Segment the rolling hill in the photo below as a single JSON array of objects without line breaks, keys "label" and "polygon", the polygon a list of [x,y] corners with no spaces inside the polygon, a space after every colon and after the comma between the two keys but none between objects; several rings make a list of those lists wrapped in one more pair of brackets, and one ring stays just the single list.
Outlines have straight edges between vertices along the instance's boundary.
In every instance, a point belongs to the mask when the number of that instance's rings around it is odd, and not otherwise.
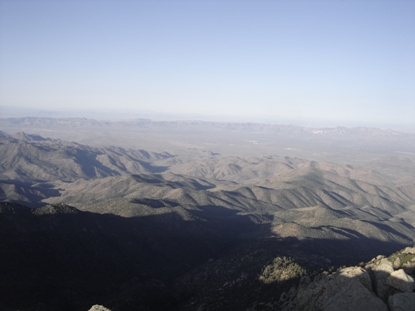
[{"label": "rolling hill", "polygon": [[[346,142],[359,135],[372,147],[395,137],[403,141],[408,138],[394,132],[358,129],[321,129],[314,133],[303,128],[267,126],[250,124],[167,123],[159,124],[144,119],[127,125],[85,120],[52,120],[43,124],[38,119],[13,121],[20,125],[52,126],[97,128],[101,131],[110,128],[150,128],[157,142],[161,126],[184,135],[168,142],[165,151],[156,152],[111,145],[92,145],[20,132],[10,135],[4,132],[0,136],[0,225],[3,278],[0,290],[9,297],[0,307],[5,310],[50,310],[54,309],[85,310],[91,305],[101,303],[115,310],[193,310],[205,305],[216,310],[242,309],[265,310],[278,307],[280,294],[296,284],[301,276],[329,267],[353,264],[415,244],[415,163],[412,155],[390,153],[389,147],[382,147],[377,155],[368,149],[356,151],[349,162],[330,157],[322,151],[318,157],[304,158],[293,155],[255,152],[251,153],[217,152],[208,140],[200,146],[194,143],[194,138],[207,130],[243,132],[252,135],[259,131],[297,138],[296,144],[305,139],[344,137],[339,141]],[[200,129],[187,139],[184,133],[193,127]],[[291,271],[289,276],[280,276],[281,271]],[[230,137],[225,135],[218,142],[225,142]]]}]

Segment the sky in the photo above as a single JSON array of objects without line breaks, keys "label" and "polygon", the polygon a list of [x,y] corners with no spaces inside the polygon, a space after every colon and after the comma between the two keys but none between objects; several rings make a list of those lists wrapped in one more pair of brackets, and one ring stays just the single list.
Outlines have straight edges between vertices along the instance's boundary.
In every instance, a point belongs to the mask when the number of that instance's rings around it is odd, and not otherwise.
[{"label": "sky", "polygon": [[415,1],[353,0],[296,1],[280,0],[239,1],[235,0],[173,1],[84,0],[80,1],[0,0],[0,107],[30,108],[52,110],[76,110],[151,111],[156,113],[235,117],[250,119],[266,118],[270,119],[315,120],[375,124],[415,124]]}]

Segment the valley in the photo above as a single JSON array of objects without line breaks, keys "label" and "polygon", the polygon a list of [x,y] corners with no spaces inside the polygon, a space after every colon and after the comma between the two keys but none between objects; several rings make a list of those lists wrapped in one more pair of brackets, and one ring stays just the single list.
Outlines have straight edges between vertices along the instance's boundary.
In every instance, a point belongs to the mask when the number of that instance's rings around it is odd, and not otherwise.
[{"label": "valley", "polygon": [[365,262],[380,254],[388,255],[415,243],[415,134],[370,128],[305,128],[289,125],[187,121],[104,121],[87,119],[9,118],[0,120],[0,204],[2,271],[1,291],[6,298],[0,306],[1,310],[86,310],[94,304],[102,304],[113,310],[281,310],[280,294],[297,286],[301,277],[315,274],[321,270]]}]

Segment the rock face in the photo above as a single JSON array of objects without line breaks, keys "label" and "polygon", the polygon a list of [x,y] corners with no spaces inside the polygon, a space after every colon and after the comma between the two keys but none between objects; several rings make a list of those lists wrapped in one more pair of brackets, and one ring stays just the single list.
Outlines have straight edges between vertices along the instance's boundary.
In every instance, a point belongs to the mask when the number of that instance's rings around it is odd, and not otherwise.
[{"label": "rock face", "polygon": [[403,311],[414,310],[415,306],[415,293],[411,292],[407,293],[398,293],[394,295],[390,296],[388,303],[389,310],[392,311]]},{"label": "rock face", "polygon": [[386,283],[386,281],[392,272],[394,271],[392,263],[382,258],[380,264],[371,264],[365,267],[370,273],[372,277],[374,286],[374,291],[380,299],[381,298],[386,303],[388,298],[389,292],[389,287]]},{"label": "rock face", "polygon": [[364,268],[360,267],[349,267],[341,269],[336,272],[331,274],[324,272],[316,276],[312,282],[309,276],[303,277],[298,288],[294,298],[291,302],[289,308],[283,308],[284,311],[292,310],[313,311],[321,310],[325,311],[350,310],[359,310],[366,311],[371,310],[400,311],[415,310],[415,285],[414,278],[403,269],[415,261],[415,248],[407,248],[404,250],[394,254],[387,259],[383,256],[379,256],[371,260]]},{"label": "rock face", "polygon": [[297,296],[297,304],[298,310],[324,310],[328,311],[335,310],[360,310],[364,311],[371,310],[388,310],[386,305],[372,292],[371,280],[367,271],[359,267],[350,267],[341,270],[332,275],[325,275],[319,280],[313,282],[309,285],[303,288],[299,288]]},{"label": "rock face", "polygon": [[399,270],[392,272],[386,281],[386,284],[402,292],[411,292],[414,288],[415,290],[415,283],[413,278],[407,274],[405,272],[403,269],[399,269]]}]

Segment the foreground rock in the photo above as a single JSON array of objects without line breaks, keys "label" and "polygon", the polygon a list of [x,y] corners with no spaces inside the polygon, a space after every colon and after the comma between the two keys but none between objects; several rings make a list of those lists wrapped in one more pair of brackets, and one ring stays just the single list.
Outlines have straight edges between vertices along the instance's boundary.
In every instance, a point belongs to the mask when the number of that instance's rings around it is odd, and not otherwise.
[{"label": "foreground rock", "polygon": [[374,291],[380,299],[381,299],[386,303],[389,295],[389,287],[386,282],[392,272],[394,271],[392,263],[386,259],[381,259],[380,263],[375,264],[373,263],[366,266],[366,268],[372,276],[374,287]]},{"label": "foreground rock", "polygon": [[390,296],[388,303],[389,310],[392,311],[402,311],[413,310],[415,307],[415,293],[411,292],[407,293],[398,293],[394,295]]},{"label": "foreground rock", "polygon": [[383,256],[379,256],[371,260],[364,268],[360,267],[351,267],[343,268],[334,273],[323,272],[315,277],[312,282],[309,276],[303,277],[297,290],[293,290],[290,295],[286,295],[281,299],[284,311],[293,310],[312,311],[316,310],[331,311],[340,310],[344,311],[349,310],[360,310],[364,311],[373,310],[381,310],[400,311],[415,310],[415,285],[413,273],[408,273],[402,268],[410,266],[415,262],[415,248],[407,248],[404,250],[396,253],[387,258]]},{"label": "foreground rock", "polygon": [[407,274],[405,272],[403,269],[399,269],[399,270],[392,272],[386,281],[386,284],[402,292],[410,292],[415,289],[415,283],[413,278]]},{"label": "foreground rock", "polygon": [[350,267],[338,271],[337,273],[330,275],[325,275],[319,280],[315,281],[308,285],[299,288],[297,296],[297,305],[299,310],[351,310],[360,310],[364,311],[371,310],[388,310],[386,304],[379,298],[375,294],[372,290],[371,281],[370,277],[367,271],[359,267]]},{"label": "foreground rock", "polygon": [[101,305],[95,305],[91,307],[88,311],[111,311],[111,310]]}]

